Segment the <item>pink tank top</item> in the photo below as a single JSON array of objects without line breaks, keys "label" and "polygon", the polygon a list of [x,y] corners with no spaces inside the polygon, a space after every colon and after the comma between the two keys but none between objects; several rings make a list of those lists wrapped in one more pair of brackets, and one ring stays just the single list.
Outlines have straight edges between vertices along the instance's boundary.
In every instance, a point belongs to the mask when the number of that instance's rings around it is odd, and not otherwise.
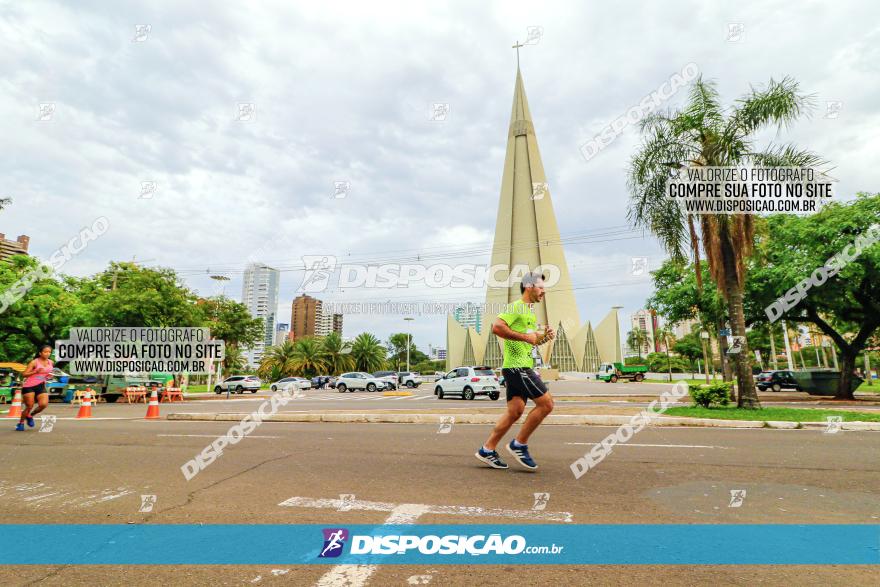
[{"label": "pink tank top", "polygon": [[23,387],[32,387],[46,382],[51,375],[53,368],[53,363],[50,359],[48,362],[48,367],[44,366],[38,360],[36,367],[36,372],[26,378],[23,383]]}]

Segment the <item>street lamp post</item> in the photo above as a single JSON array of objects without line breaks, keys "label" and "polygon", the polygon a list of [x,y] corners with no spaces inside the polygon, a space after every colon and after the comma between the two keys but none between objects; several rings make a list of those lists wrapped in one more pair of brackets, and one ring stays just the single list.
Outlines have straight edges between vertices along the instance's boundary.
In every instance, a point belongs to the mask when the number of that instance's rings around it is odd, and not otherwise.
[{"label": "street lamp post", "polygon": [[[411,332],[408,332],[407,355],[406,366],[407,364],[407,373],[410,369],[410,358],[411,336]],[[407,321],[414,321],[415,319],[411,317],[405,317],[404,320]]]},{"label": "street lamp post", "polygon": [[[222,283],[222,290],[221,296],[225,297],[225,282],[230,280],[230,278],[226,276],[222,275],[210,275],[209,277],[213,280],[219,284]],[[212,375],[211,370],[209,367],[207,377],[207,391],[211,391],[211,383]],[[213,366],[213,358],[210,362],[211,366]],[[219,381],[219,372],[218,374],[218,383]],[[222,372],[222,365],[221,370]],[[228,399],[228,392],[227,397]]]}]

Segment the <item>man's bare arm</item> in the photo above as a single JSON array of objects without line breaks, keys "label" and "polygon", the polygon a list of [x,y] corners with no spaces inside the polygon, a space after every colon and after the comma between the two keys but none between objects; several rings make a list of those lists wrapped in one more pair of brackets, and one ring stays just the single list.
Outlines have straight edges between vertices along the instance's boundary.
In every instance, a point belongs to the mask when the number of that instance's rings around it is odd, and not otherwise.
[{"label": "man's bare arm", "polygon": [[521,333],[513,331],[505,321],[498,317],[492,325],[492,333],[501,338],[505,339],[521,341],[534,345],[538,342],[538,337],[537,333]]}]

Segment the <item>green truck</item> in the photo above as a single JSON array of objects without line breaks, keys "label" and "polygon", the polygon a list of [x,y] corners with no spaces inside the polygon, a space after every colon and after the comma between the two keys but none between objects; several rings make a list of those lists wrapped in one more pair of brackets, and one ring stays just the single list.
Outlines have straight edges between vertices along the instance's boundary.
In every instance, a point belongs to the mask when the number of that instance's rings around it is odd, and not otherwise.
[{"label": "green truck", "polygon": [[649,367],[645,365],[626,365],[619,363],[605,363],[601,364],[596,375],[597,380],[601,380],[607,382],[615,383],[620,379],[630,379],[636,382],[640,382],[644,379]]}]

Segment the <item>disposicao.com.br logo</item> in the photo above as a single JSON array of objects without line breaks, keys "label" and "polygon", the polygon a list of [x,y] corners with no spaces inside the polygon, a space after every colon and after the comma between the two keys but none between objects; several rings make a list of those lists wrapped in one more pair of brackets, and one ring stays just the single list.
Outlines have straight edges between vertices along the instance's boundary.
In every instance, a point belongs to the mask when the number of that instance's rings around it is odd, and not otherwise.
[{"label": "disposicao.com.br logo", "polygon": [[[475,556],[488,555],[549,554],[560,554],[565,546],[528,546],[524,537],[520,535],[511,535],[504,537],[500,533],[487,535],[425,535],[351,535],[350,555],[405,555],[411,552],[426,555],[462,555],[469,554]],[[344,528],[323,529],[324,545],[318,558],[336,557],[342,552],[348,533]]]}]

